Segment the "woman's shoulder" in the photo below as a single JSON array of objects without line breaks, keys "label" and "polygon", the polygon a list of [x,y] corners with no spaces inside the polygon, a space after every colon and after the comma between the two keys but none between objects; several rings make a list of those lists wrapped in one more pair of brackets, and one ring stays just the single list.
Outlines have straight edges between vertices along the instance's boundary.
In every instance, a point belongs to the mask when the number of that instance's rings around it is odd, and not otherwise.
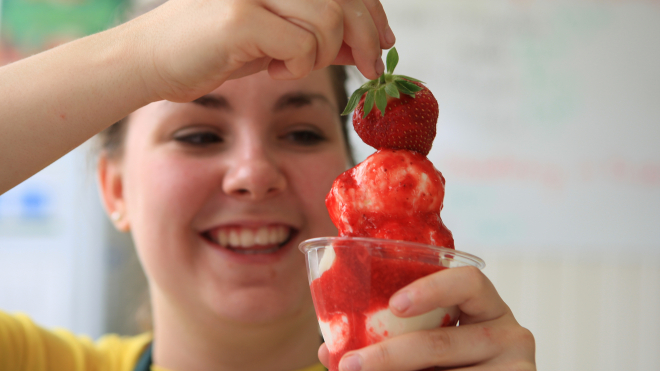
[{"label": "woman's shoulder", "polygon": [[132,336],[122,336],[115,334],[104,335],[96,341],[96,348],[109,353],[120,354],[124,354],[126,357],[131,359],[133,363],[140,357],[146,346],[150,344],[152,340],[152,333],[143,333],[143,334]]},{"label": "woman's shoulder", "polygon": [[132,336],[106,335],[95,341],[86,336],[75,335],[69,331],[61,329],[49,330],[35,324],[28,316],[21,314],[8,314],[0,311],[0,370],[69,370],[73,371],[93,369],[107,371],[132,371],[135,363],[144,349],[150,342],[152,337],[150,333]]}]

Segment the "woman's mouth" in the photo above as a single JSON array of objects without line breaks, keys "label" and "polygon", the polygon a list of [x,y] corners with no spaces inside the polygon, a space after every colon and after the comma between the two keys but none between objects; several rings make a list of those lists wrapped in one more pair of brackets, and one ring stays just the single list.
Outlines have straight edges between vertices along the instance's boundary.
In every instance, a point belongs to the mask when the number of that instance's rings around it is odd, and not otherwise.
[{"label": "woman's mouth", "polygon": [[242,254],[267,254],[276,252],[286,245],[295,235],[297,231],[289,226],[281,225],[270,225],[266,226],[253,227],[235,226],[220,227],[203,233],[204,238],[213,243],[234,252]]}]

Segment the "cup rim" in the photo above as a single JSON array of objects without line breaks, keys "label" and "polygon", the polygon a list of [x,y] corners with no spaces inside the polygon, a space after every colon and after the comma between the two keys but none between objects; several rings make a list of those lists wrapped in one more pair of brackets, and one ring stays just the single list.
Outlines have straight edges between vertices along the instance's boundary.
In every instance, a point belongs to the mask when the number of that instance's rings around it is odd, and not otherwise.
[{"label": "cup rim", "polygon": [[399,245],[404,245],[413,247],[430,249],[457,256],[467,261],[471,265],[479,269],[484,269],[486,265],[484,260],[475,255],[465,252],[453,249],[409,241],[384,239],[368,237],[318,237],[316,238],[308,239],[300,243],[298,247],[302,253],[306,254],[308,250],[321,244],[327,244],[336,241],[358,241],[372,243],[385,243]]}]

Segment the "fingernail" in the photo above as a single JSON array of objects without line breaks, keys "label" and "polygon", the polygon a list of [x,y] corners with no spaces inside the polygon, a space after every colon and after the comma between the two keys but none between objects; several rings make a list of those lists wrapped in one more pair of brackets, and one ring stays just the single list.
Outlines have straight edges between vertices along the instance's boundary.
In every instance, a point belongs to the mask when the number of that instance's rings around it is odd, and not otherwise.
[{"label": "fingernail", "polygon": [[356,354],[348,356],[342,359],[340,363],[340,370],[343,371],[360,371],[362,367],[362,360],[360,356]]},{"label": "fingernail", "polygon": [[389,25],[388,25],[385,32],[385,39],[388,43],[393,45],[395,43],[396,39],[396,38],[392,30]]},{"label": "fingernail", "polygon": [[384,63],[383,62],[381,58],[378,58],[375,67],[376,71],[379,76],[382,75],[385,69]]},{"label": "fingernail", "polygon": [[404,292],[397,293],[396,295],[391,298],[390,303],[391,306],[400,312],[405,312],[411,305],[411,301],[410,297],[408,293],[404,291]]}]

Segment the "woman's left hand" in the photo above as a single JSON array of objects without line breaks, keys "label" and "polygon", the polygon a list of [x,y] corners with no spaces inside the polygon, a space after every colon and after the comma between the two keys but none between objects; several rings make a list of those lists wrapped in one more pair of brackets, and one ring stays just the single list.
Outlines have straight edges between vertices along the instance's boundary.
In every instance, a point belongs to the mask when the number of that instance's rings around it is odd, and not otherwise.
[{"label": "woman's left hand", "polygon": [[[461,311],[459,326],[407,333],[345,354],[339,364],[340,371],[408,371],[424,369],[435,366],[443,370],[496,370],[519,371],[535,370],[535,342],[532,333],[518,324],[509,308],[500,297],[492,283],[478,268],[463,267],[443,270],[418,280],[397,292],[390,300],[390,310],[399,317],[412,317],[440,307],[458,306]],[[323,344],[318,355],[324,364],[328,365],[328,350]]]}]

